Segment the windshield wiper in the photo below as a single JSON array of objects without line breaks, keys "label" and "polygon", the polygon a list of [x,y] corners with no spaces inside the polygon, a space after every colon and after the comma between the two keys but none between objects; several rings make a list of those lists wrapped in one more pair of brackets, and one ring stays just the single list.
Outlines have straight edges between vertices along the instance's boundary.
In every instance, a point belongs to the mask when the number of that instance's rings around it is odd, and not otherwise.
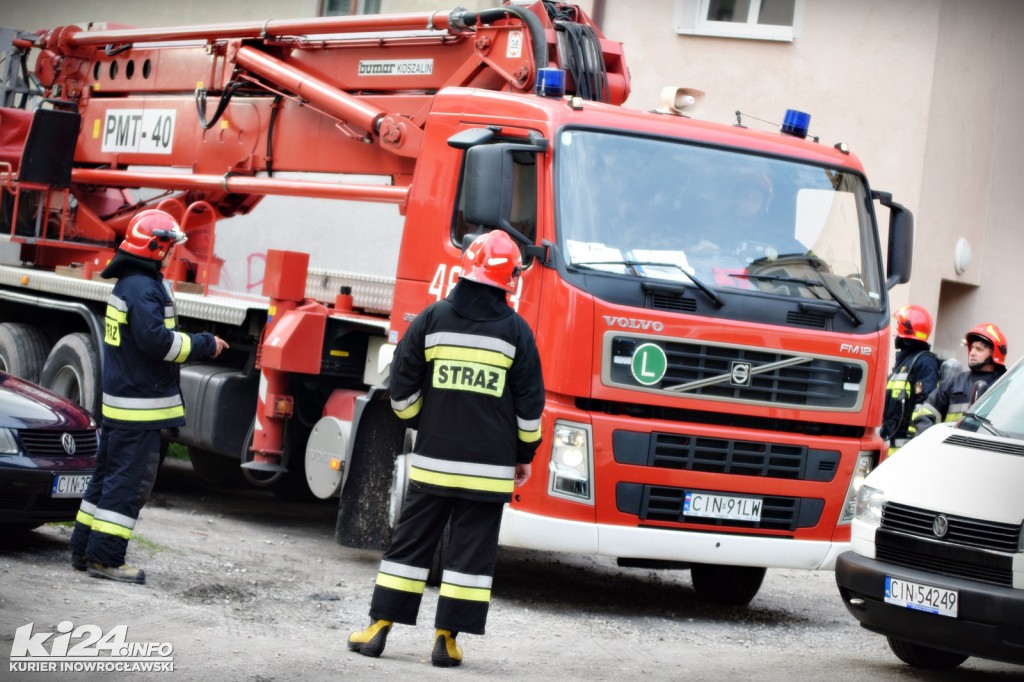
[{"label": "windshield wiper", "polygon": [[976,413],[972,412],[967,412],[962,416],[966,419],[969,418],[974,420],[995,436],[1006,438],[1010,437],[995,426],[991,420]]},{"label": "windshield wiper", "polygon": [[841,298],[824,280],[816,281],[809,279],[775,275],[761,275],[745,273],[731,273],[732,277],[747,279],[753,279],[765,281],[784,282],[804,285],[810,287],[821,287],[838,303],[849,316],[853,322],[855,326],[860,326],[864,323],[852,307]]},{"label": "windshield wiper", "polygon": [[663,267],[676,269],[684,275],[713,302],[716,307],[722,307],[725,303],[714,290],[694,275],[690,273],[678,264],[672,263],[628,260],[612,260],[608,261],[588,261],[571,263],[573,267],[582,267],[595,270],[601,270],[591,266],[610,265],[621,265],[627,267],[634,276],[644,276],[637,268],[648,267]]}]

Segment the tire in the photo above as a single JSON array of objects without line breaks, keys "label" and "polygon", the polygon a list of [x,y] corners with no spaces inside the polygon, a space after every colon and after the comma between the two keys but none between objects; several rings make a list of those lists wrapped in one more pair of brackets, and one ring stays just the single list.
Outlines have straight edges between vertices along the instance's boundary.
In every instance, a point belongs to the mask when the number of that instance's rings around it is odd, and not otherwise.
[{"label": "tire", "polygon": [[46,360],[40,375],[39,384],[51,391],[65,397],[98,416],[101,403],[101,381],[99,357],[88,334],[82,333],[73,333],[65,336],[56,343]]},{"label": "tire", "polygon": [[914,668],[933,670],[949,670],[955,668],[965,661],[970,656],[933,648],[892,637],[887,637],[889,647],[900,660]]},{"label": "tire", "polygon": [[305,464],[305,457],[306,447],[312,428],[301,421],[298,413],[286,422],[283,447],[288,457],[286,465],[289,471],[279,477],[272,486],[273,493],[280,499],[292,501],[316,501],[320,499],[312,492],[306,479]]},{"label": "tire", "polygon": [[766,573],[766,568],[704,564],[694,564],[690,567],[692,584],[699,598],[709,603],[740,606],[747,604],[757,595]]},{"label": "tire", "polygon": [[234,475],[238,475],[239,462],[233,458],[188,445],[187,451],[194,471],[201,481],[210,484],[220,484],[226,482]]},{"label": "tire", "polygon": [[38,383],[41,372],[52,345],[46,335],[39,329],[32,325],[15,323],[0,323],[0,370],[34,383]]},{"label": "tire", "polygon": [[341,494],[336,529],[336,541],[345,546],[363,549],[385,549],[390,536],[389,511],[396,454],[402,452],[406,428],[393,413],[387,401],[375,400],[367,404],[360,417],[346,480]]}]

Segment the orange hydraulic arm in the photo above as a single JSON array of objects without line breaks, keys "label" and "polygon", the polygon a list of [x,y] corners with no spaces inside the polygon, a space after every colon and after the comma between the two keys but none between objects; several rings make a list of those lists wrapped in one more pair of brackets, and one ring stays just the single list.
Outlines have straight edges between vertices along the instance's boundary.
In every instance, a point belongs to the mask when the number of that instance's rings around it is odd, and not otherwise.
[{"label": "orange hydraulic arm", "polygon": [[[381,201],[403,205],[419,153],[422,131],[436,92],[448,86],[530,93],[539,68],[569,66],[567,93],[583,92],[573,81],[571,64],[594,56],[573,53],[559,36],[569,22],[592,32],[604,64],[599,65],[606,84],[599,98],[616,104],[625,101],[630,89],[620,44],[604,39],[579,8],[538,2],[528,7],[516,5],[478,12],[462,10],[253,22],[170,28],[91,30],[66,25],[41,34],[31,49],[38,50],[35,74],[49,97],[74,106],[80,117],[70,173],[71,192],[80,208],[74,216],[60,215],[60,230],[34,234],[33,262],[60,265],[56,244],[48,258],[46,241],[69,238],[114,246],[131,214],[147,206],[124,201],[122,188],[154,187],[187,204],[204,200],[222,217],[250,210],[264,195],[279,194]],[[392,178],[393,187],[279,179],[278,171],[338,174],[384,175]],[[45,202],[46,211],[69,203],[59,198]],[[16,168],[5,176],[8,185],[19,177]]]}]

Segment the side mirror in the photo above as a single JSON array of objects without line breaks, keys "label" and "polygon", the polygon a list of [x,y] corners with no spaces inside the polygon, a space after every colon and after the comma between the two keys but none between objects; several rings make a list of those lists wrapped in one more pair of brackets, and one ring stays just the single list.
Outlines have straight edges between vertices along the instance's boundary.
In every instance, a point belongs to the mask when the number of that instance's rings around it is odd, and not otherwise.
[{"label": "side mirror", "polygon": [[893,201],[891,194],[882,192],[873,192],[872,197],[890,210],[888,249],[886,272],[886,287],[891,290],[895,285],[909,282],[911,278],[914,222],[912,213],[903,206]]},{"label": "side mirror", "polygon": [[463,185],[463,207],[465,220],[472,224],[500,229],[524,246],[526,255],[545,260],[547,249],[534,243],[511,224],[510,219],[513,201],[515,171],[513,167],[515,154],[542,151],[534,145],[502,143],[497,144],[474,146],[467,149]]}]

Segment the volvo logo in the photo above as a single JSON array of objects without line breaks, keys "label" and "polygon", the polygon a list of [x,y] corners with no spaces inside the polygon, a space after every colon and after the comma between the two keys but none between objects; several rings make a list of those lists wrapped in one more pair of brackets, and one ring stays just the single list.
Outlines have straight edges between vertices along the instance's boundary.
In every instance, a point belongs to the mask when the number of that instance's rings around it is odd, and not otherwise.
[{"label": "volvo logo", "polygon": [[64,450],[68,455],[73,455],[76,450],[76,444],[73,436],[69,433],[63,433],[61,437],[61,443]]},{"label": "volvo logo", "polygon": [[733,385],[744,386],[749,384],[751,376],[751,367],[750,363],[744,362],[732,362],[730,374],[730,380]]},{"label": "volvo logo", "polygon": [[603,315],[604,320],[609,327],[617,327],[625,329],[646,330],[651,330],[659,332],[664,331],[664,324],[660,321],[644,319],[622,317],[607,315]]},{"label": "volvo logo", "polygon": [[941,538],[945,536],[949,529],[949,523],[947,517],[940,513],[933,521],[932,529],[935,536]]}]

